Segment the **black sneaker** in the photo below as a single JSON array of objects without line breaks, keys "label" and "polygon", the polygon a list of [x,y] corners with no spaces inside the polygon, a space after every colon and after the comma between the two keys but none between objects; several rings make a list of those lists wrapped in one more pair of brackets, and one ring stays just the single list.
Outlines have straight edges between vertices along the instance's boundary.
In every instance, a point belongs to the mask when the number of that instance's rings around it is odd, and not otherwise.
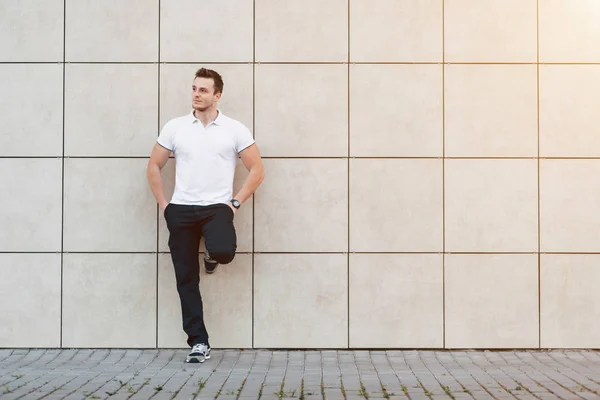
[{"label": "black sneaker", "polygon": [[198,344],[195,344],[186,359],[186,363],[202,363],[208,359],[210,359],[210,347],[202,343]]},{"label": "black sneaker", "polygon": [[204,258],[204,267],[207,274],[213,274],[219,264],[218,262],[210,258],[208,251],[205,251]]}]

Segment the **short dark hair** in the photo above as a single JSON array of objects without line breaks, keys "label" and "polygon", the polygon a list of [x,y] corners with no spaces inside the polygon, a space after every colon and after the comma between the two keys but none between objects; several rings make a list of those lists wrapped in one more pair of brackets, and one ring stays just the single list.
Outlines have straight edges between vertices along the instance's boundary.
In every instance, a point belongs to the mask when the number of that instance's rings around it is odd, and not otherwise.
[{"label": "short dark hair", "polygon": [[195,78],[209,78],[213,80],[214,84],[215,94],[224,92],[223,91],[224,84],[221,75],[217,72],[213,70],[204,68],[200,68],[195,74]]}]

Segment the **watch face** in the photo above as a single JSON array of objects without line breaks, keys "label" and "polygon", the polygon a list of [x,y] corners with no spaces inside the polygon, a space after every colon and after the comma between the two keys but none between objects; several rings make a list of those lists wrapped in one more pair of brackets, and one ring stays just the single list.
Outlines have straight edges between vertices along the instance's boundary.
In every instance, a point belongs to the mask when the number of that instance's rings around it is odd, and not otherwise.
[{"label": "watch face", "polygon": [[236,208],[239,208],[240,206],[240,205],[239,201],[235,200],[233,200],[231,201],[232,205]]}]

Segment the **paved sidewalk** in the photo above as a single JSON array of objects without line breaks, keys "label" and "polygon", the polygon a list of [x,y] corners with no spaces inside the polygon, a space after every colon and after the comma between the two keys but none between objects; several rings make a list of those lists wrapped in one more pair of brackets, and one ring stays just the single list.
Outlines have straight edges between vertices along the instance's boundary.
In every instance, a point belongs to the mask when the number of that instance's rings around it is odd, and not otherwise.
[{"label": "paved sidewalk", "polygon": [[287,399],[424,399],[600,399],[600,351],[512,351],[500,352],[478,351],[321,351],[212,350],[211,359],[203,364],[184,364],[186,350],[111,350],[103,349],[55,350],[0,349],[0,399],[133,399]]}]

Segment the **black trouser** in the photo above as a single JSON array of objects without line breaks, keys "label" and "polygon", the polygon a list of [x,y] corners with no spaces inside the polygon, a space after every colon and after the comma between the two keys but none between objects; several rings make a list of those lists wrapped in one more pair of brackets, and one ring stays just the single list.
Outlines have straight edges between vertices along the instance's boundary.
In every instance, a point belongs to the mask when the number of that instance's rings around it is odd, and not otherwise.
[{"label": "black trouser", "polygon": [[202,343],[209,345],[208,334],[204,321],[202,300],[199,288],[199,245],[201,237],[205,237],[206,248],[211,258],[222,264],[230,263],[234,259],[236,248],[236,235],[233,223],[233,211],[227,204],[219,204],[207,206],[198,206],[170,204],[165,209],[164,215],[170,234],[169,243],[182,310],[183,329],[188,336],[187,342],[191,346],[197,343]]}]

